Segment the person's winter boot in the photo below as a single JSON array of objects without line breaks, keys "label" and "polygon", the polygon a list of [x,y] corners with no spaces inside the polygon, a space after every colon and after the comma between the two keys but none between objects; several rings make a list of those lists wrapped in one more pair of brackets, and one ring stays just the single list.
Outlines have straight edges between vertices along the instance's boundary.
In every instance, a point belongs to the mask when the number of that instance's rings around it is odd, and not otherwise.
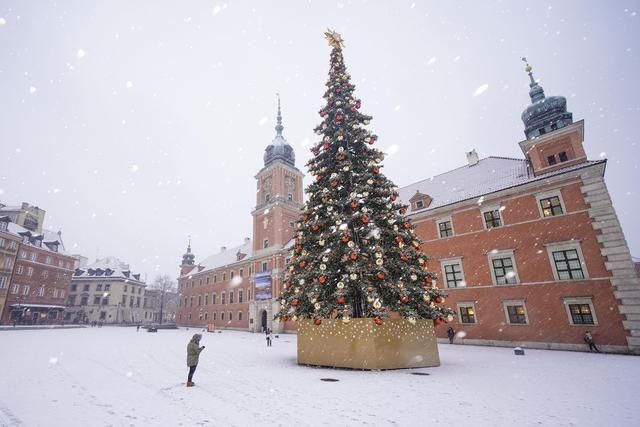
[{"label": "person's winter boot", "polygon": [[192,387],[196,384],[195,383],[188,381],[186,385],[188,387]]}]

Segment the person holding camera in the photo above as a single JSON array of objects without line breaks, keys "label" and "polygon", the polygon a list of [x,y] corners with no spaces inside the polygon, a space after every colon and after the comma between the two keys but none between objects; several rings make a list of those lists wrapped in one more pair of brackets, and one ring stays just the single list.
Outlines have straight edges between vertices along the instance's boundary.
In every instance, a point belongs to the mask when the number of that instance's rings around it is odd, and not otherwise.
[{"label": "person holding camera", "polygon": [[191,387],[195,385],[193,381],[193,376],[197,367],[199,359],[199,354],[206,346],[199,346],[202,335],[200,334],[194,334],[187,347],[187,366],[189,367],[188,380],[186,386]]}]

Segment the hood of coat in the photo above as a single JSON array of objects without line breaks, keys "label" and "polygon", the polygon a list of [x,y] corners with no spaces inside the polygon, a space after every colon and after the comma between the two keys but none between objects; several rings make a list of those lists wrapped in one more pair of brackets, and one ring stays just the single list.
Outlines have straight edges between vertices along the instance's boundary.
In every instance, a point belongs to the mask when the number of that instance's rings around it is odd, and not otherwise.
[{"label": "hood of coat", "polygon": [[194,334],[191,340],[191,342],[199,343],[202,337],[202,335],[200,334]]}]

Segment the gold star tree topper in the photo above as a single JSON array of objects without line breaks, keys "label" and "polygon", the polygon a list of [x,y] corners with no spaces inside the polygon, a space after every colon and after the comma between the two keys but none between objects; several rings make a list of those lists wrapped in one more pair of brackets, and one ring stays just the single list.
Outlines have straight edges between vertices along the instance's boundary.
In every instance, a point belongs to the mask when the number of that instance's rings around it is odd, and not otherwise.
[{"label": "gold star tree topper", "polygon": [[332,30],[329,30],[324,33],[327,40],[330,45],[334,48],[341,49],[345,47],[344,42],[340,34]]}]

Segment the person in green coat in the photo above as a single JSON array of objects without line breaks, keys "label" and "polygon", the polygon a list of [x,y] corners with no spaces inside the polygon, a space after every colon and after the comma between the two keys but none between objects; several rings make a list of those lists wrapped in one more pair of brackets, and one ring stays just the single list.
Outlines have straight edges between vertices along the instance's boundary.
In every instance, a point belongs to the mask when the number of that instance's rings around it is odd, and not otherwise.
[{"label": "person in green coat", "polygon": [[194,334],[187,347],[187,365],[189,368],[187,387],[191,387],[196,384],[192,381],[199,359],[199,355],[201,351],[206,347],[204,346],[199,346],[202,334]]}]

